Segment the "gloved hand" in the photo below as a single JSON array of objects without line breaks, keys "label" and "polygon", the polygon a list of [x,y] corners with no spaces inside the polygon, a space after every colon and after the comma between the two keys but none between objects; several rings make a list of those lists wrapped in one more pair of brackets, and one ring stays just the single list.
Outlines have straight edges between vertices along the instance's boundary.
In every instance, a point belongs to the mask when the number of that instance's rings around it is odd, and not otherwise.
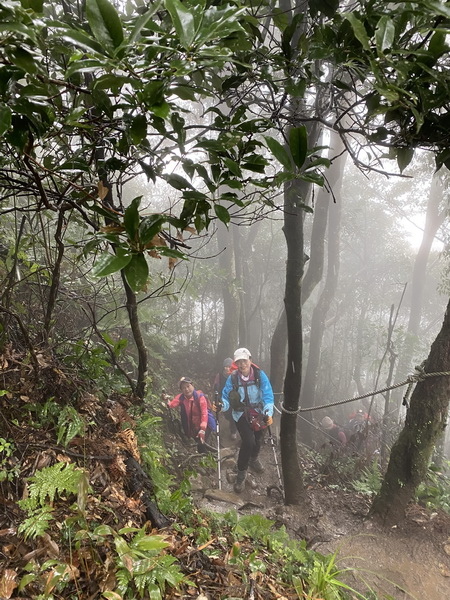
[{"label": "gloved hand", "polygon": [[200,443],[203,444],[205,443],[205,431],[200,429],[197,436]]},{"label": "gloved hand", "polygon": [[267,415],[264,416],[264,421],[267,426],[270,426],[273,422],[273,418],[271,416]]},{"label": "gloved hand", "polygon": [[212,404],[212,408],[214,412],[218,413],[222,410],[223,406],[223,404],[221,401],[217,401]]}]

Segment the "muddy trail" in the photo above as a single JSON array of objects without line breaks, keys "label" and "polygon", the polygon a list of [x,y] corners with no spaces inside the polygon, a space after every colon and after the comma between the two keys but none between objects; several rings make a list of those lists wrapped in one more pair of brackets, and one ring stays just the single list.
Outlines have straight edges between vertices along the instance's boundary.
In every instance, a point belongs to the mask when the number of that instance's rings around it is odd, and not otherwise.
[{"label": "muddy trail", "polygon": [[233,486],[239,441],[231,439],[225,422],[221,428],[221,470],[222,490],[218,489],[218,471],[200,472],[192,481],[193,496],[197,505],[205,509],[223,513],[234,509],[240,514],[259,514],[273,521],[277,527],[284,526],[292,538],[306,540],[307,547],[323,554],[337,553],[337,566],[346,571],[341,577],[348,585],[366,596],[389,600],[447,600],[450,596],[450,515],[442,511],[431,511],[417,504],[410,505],[405,521],[389,528],[382,527],[368,516],[370,505],[369,496],[322,482],[307,471],[315,466],[304,464],[307,489],[307,502],[300,506],[284,506],[276,467],[281,468],[278,447],[275,460],[273,444],[266,438],[261,453],[261,458],[266,467],[263,474],[249,473],[244,492],[238,495],[234,493]]},{"label": "muddy trail", "polygon": [[[48,358],[42,357],[38,379],[29,377],[29,367],[18,354],[3,355],[3,389],[8,391],[0,396],[1,433],[13,450],[3,456],[3,470],[12,476],[0,481],[0,600],[37,598],[53,593],[61,578],[58,569],[64,569],[64,589],[59,591],[58,598],[100,598],[117,587],[116,567],[117,551],[112,534],[105,533],[105,528],[142,528],[151,523],[154,528],[150,533],[163,535],[182,572],[195,580],[196,591],[212,600],[229,596],[247,598],[246,583],[240,571],[222,559],[215,561],[197,548],[194,540],[174,526],[154,503],[153,483],[141,466],[140,447],[134,430],[137,423],[130,415],[131,402],[122,397],[103,399],[81,388],[82,382],[69,377]],[[263,474],[249,476],[244,492],[236,496],[233,490],[234,471],[239,443],[230,437],[224,422],[221,428],[221,461],[222,489],[218,489],[218,474],[214,459],[204,466],[194,444],[179,435],[176,419],[161,408],[155,413],[167,427],[163,445],[171,449],[173,476],[182,479],[188,470],[198,472],[191,479],[194,506],[220,513],[236,510],[239,515],[259,514],[273,521],[275,527],[285,527],[292,538],[306,541],[307,547],[323,554],[337,552],[339,568],[352,567],[344,575],[350,585],[368,598],[434,600],[445,600],[450,597],[450,516],[444,513],[429,511],[417,505],[411,506],[404,522],[388,530],[381,528],[367,517],[370,504],[368,497],[318,477],[315,464],[303,464],[308,500],[300,506],[284,507],[273,447],[267,439],[260,456],[266,468]],[[86,502],[81,516],[71,494],[61,494],[53,506],[53,518],[43,535],[26,537],[19,531],[26,515],[17,502],[25,497],[27,482],[40,470],[63,462],[85,472],[93,492],[83,494]],[[77,417],[89,425],[65,447],[58,438],[58,415],[66,406],[68,398],[73,398]],[[71,520],[76,524],[81,517],[86,529],[101,528],[98,540],[90,539],[90,551],[76,547],[61,534],[61,524]],[[287,597],[285,588],[279,587],[279,572],[268,569],[260,578],[257,600]],[[191,587],[185,586],[181,593],[174,588],[166,592],[165,600],[193,597]],[[40,419],[29,408],[41,409],[53,407],[56,411],[53,420],[48,415]],[[29,564],[34,564],[35,574],[28,573]],[[244,551],[252,553],[251,539]]]}]

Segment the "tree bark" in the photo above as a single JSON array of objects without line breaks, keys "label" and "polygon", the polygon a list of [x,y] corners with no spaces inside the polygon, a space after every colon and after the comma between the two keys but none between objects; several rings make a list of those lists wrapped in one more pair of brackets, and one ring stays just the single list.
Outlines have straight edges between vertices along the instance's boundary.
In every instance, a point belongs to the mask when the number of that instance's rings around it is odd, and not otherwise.
[{"label": "tree bark", "polygon": [[[298,191],[300,181],[294,180],[285,185],[285,213],[283,230],[286,239],[287,251],[285,302],[287,325],[288,359],[284,385],[284,408],[295,412],[298,408],[302,374],[302,319],[301,296],[301,282],[304,264],[303,255],[303,220],[304,214],[302,206],[303,198]],[[299,504],[304,494],[303,474],[300,468],[297,451],[296,427],[297,415],[283,412],[281,417],[280,430],[282,468],[285,487],[285,504]]]},{"label": "tree bark", "polygon": [[135,294],[130,287],[122,270],[121,274],[126,296],[126,308],[128,313],[130,325],[138,353],[138,368],[136,384],[134,392],[139,399],[143,401],[145,394],[146,382],[148,363],[148,354],[142,335],[138,314],[138,308]]},{"label": "tree bark", "polygon": [[[329,223],[328,231],[327,274],[324,287],[316,306],[313,310],[308,357],[308,361],[303,384],[300,403],[303,408],[314,407],[318,374],[320,365],[320,355],[325,327],[325,320],[336,290],[339,272],[341,205],[340,190],[342,183],[342,177],[347,155],[341,155],[343,146],[336,134],[332,139],[333,153],[335,152],[338,157],[332,164],[328,172],[329,195],[332,189],[337,200],[327,214]],[[300,422],[299,427],[303,441],[308,445],[312,446],[312,429],[310,423],[312,419],[312,413],[303,413],[304,418]]]},{"label": "tree bark", "polygon": [[[422,241],[415,260],[411,280],[410,292],[411,304],[408,325],[402,350],[400,356],[396,373],[396,380],[401,381],[407,376],[413,365],[411,364],[418,338],[420,334],[420,324],[422,313],[423,294],[427,275],[427,264],[433,242],[438,229],[443,223],[447,214],[447,210],[440,210],[443,198],[443,185],[439,175],[435,175],[431,187],[427,207],[425,224]],[[397,415],[400,409],[402,394],[401,390],[393,394],[397,402]]]},{"label": "tree bark", "polygon": [[284,378],[286,371],[286,356],[287,334],[287,321],[285,308],[283,307],[273,334],[270,346],[270,379],[273,389],[277,392],[282,389]]},{"label": "tree bark", "polygon": [[60,208],[58,215],[56,231],[54,236],[57,248],[55,261],[51,273],[52,276],[47,305],[45,313],[43,332],[43,336],[46,343],[48,343],[52,324],[52,318],[58,295],[61,275],[61,266],[65,250],[65,246],[62,240],[63,234],[63,230],[65,226],[65,212],[63,208]]},{"label": "tree bark", "polygon": [[[307,269],[302,282],[302,305],[306,302],[323,276],[325,237],[327,223],[330,194],[321,189],[318,193],[314,209],[314,216],[311,237],[310,256],[307,265]],[[270,348],[271,382],[274,389],[278,390],[282,389],[284,375],[286,371],[287,327],[287,322],[284,308],[279,317],[272,339]],[[311,186],[308,186],[309,190],[305,190],[306,197],[309,195]]]},{"label": "tree bark", "polygon": [[[405,425],[392,449],[386,474],[382,486],[371,507],[371,513],[388,525],[400,522],[404,518],[407,505],[413,498],[418,485],[424,480],[435,443],[445,428],[450,396],[450,376],[438,376],[419,381],[414,389],[406,416]],[[425,373],[450,372],[450,301],[449,301],[441,330],[432,345],[425,366]]]},{"label": "tree bark", "polygon": [[217,233],[219,257],[219,266],[222,285],[221,286],[223,302],[223,320],[220,335],[217,346],[216,359],[216,372],[221,371],[224,359],[233,355],[233,353],[237,346],[238,334],[239,302],[235,289],[235,283],[236,279],[233,256],[233,238],[228,229],[221,223],[219,223]]},{"label": "tree bark", "polygon": [[330,194],[328,189],[322,188],[318,191],[316,201],[314,207],[314,216],[311,235],[310,255],[306,270],[302,284],[302,304],[306,302],[322,279],[323,275],[325,248],[325,238],[327,226],[330,201]]}]

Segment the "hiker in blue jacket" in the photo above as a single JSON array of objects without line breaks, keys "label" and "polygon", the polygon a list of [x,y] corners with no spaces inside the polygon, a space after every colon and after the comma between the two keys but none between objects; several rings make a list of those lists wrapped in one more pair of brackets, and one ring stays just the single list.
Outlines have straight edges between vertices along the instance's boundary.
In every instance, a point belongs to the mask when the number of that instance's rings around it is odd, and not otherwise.
[{"label": "hiker in blue jacket", "polygon": [[265,470],[258,458],[260,451],[265,428],[272,424],[272,419],[274,407],[274,395],[268,376],[258,367],[252,363],[250,351],[245,348],[238,348],[234,354],[234,362],[237,368],[228,378],[222,392],[223,411],[232,410],[232,415],[241,438],[241,444],[237,464],[237,475],[234,487],[235,492],[239,493],[244,490],[248,467],[257,473],[261,473]]}]

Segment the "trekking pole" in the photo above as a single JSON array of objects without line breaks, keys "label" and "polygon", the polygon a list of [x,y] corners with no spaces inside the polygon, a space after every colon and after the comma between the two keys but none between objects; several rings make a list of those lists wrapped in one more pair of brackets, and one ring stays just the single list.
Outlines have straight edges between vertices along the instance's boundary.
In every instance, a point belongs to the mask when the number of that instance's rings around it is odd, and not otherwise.
[{"label": "trekking pole", "polygon": [[277,457],[276,449],[276,445],[271,431],[271,427],[269,426],[268,425],[269,440],[270,440],[273,451],[275,464],[279,481],[281,490],[283,489],[283,484],[281,474]]},{"label": "trekking pole", "polygon": [[218,473],[218,485],[220,491],[222,488],[221,465],[220,446],[220,435],[219,416],[220,410],[219,406],[218,393],[216,390],[215,395],[216,417],[216,427],[217,447],[217,451]]}]

